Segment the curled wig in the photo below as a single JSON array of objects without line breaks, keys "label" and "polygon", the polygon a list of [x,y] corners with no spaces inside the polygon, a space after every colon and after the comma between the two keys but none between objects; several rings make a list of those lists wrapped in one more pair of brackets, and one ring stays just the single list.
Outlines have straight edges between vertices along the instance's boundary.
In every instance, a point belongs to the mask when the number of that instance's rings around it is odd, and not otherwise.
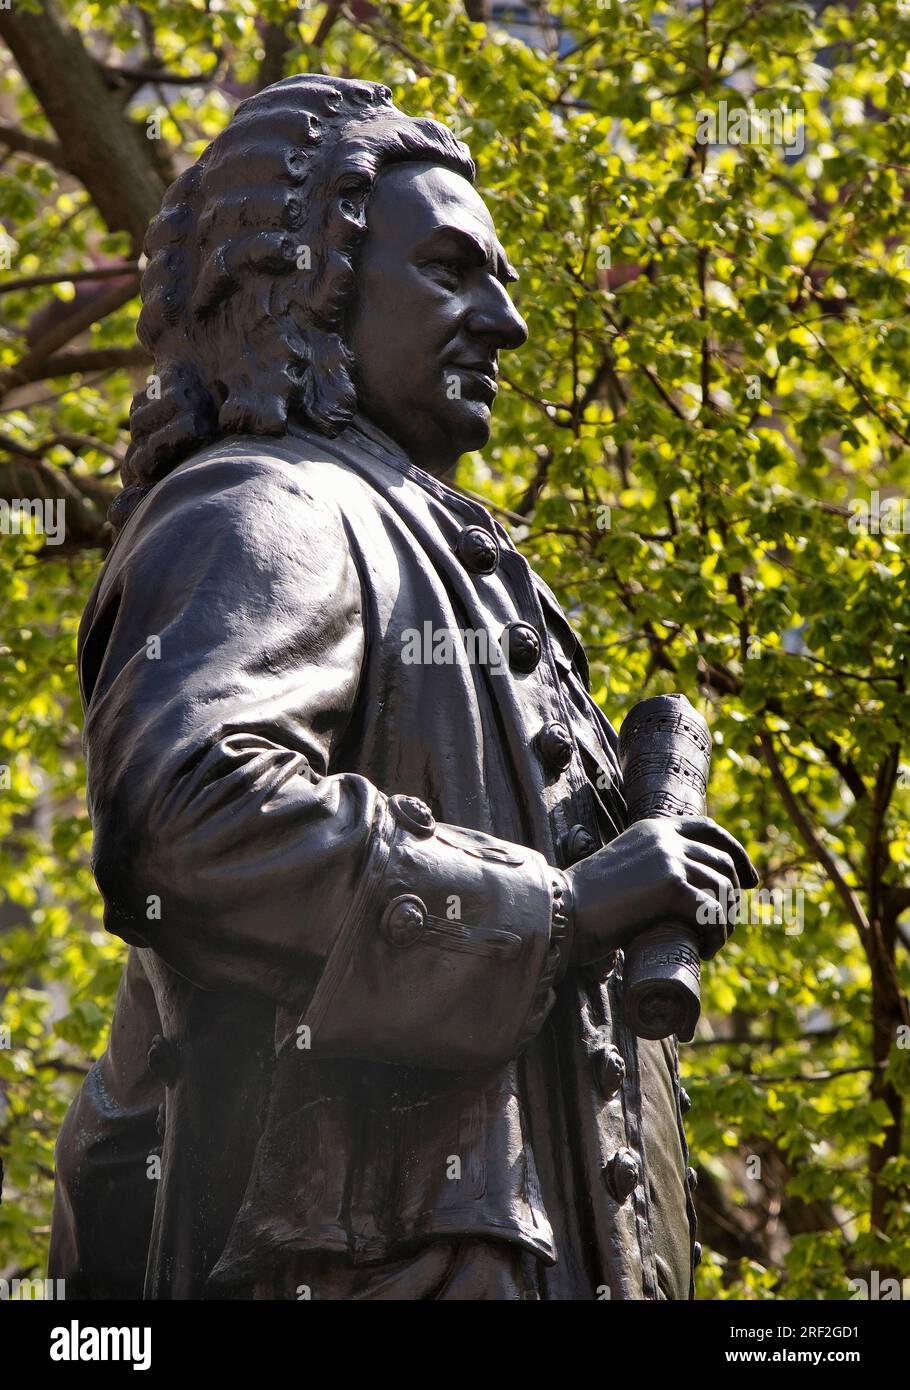
[{"label": "curled wig", "polygon": [[147,233],[138,337],[154,359],[154,376],[133,398],[130,415],[131,443],[122,468],[123,489],[111,512],[117,529],[151,487],[190,454],[224,434],[283,434],[292,415],[332,437],[344,428],[356,409],[351,357],[342,337],[343,318],[355,288],[354,254],[366,230],[366,203],[383,166],[408,160],[440,163],[473,182],[475,170],[468,149],[432,119],[408,117],[392,104],[390,89],[374,83],[302,74],[272,85],[241,104],[227,127],[169,189]]}]

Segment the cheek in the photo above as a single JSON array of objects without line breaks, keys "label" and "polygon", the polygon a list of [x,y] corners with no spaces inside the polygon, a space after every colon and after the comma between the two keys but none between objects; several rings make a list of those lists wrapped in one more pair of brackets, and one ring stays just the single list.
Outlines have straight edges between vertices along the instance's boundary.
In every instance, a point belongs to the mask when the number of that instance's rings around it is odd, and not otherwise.
[{"label": "cheek", "polygon": [[409,385],[438,378],[442,370],[441,353],[450,335],[447,323],[441,321],[437,307],[423,299],[414,298],[399,300],[392,308],[374,336],[375,350],[390,367],[393,362],[399,374],[399,388],[406,392]]},{"label": "cheek", "polygon": [[363,378],[382,380],[384,392],[393,381],[396,391],[403,397],[413,394],[413,389],[439,385],[444,372],[440,356],[457,329],[460,308],[456,300],[440,293],[439,289],[415,269],[390,268],[377,264],[364,269],[348,338]]},{"label": "cheek", "polygon": [[463,307],[458,298],[441,290],[439,286],[414,267],[382,275],[382,284],[377,286],[376,303],[381,295],[387,323],[399,337],[409,336],[425,350],[435,345],[437,348],[448,340],[456,329]]}]

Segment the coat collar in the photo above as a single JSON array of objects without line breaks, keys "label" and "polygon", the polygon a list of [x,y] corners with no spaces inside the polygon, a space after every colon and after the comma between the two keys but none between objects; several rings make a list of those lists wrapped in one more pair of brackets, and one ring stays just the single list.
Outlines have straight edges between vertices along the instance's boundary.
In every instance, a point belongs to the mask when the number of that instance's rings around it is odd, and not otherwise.
[{"label": "coat collar", "polygon": [[287,435],[317,440],[328,453],[344,459],[347,451],[354,450],[354,457],[365,455],[411,481],[464,521],[480,525],[493,533],[506,548],[514,551],[514,545],[509,534],[481,503],[452,487],[414,464],[407,453],[365,415],[357,413],[343,431],[331,439],[307,426],[291,424]]}]

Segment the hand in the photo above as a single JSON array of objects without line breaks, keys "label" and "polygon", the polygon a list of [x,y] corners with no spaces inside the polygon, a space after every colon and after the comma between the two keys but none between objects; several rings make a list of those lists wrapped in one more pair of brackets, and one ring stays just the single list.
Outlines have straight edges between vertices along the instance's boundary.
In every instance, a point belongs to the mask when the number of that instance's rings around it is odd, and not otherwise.
[{"label": "hand", "polygon": [[754,888],[760,880],[741,843],[712,820],[698,817],[665,817],[640,820],[601,850],[566,871],[572,891],[574,935],[571,964],[585,964],[626,945],[636,934],[663,919],[689,927],[698,937],[701,957],[708,960],[722,948],[732,931],[729,911],[738,901],[741,887]]}]

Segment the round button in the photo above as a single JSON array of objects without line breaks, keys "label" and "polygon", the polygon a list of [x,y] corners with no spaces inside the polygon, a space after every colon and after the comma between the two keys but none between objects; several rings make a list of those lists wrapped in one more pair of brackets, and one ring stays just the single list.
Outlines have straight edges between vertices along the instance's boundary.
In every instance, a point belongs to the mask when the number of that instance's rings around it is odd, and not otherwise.
[{"label": "round button", "polygon": [[684,1088],[680,1087],[679,1092],[680,1104],[682,1113],[686,1114],[691,1107],[692,1102],[688,1093]]},{"label": "round button", "polygon": [[458,537],[455,548],[456,554],[468,572],[479,574],[492,574],[498,566],[500,558],[500,550],[498,540],[482,527],[476,525],[465,528]]},{"label": "round button", "polygon": [[401,795],[396,795],[389,800],[389,808],[396,821],[416,835],[426,839],[434,833],[436,823],[430,808],[419,798]]},{"label": "round button", "polygon": [[615,1199],[620,1204],[625,1202],[638,1184],[640,1179],[640,1168],[638,1156],[630,1149],[621,1146],[606,1165],[605,1174],[608,1188]]},{"label": "round button", "polygon": [[624,1059],[616,1047],[610,1045],[595,1055],[595,1071],[600,1091],[605,1098],[609,1099],[616,1095],[623,1084],[626,1074],[626,1067]]},{"label": "round button", "polygon": [[554,721],[544,725],[537,736],[537,744],[542,759],[546,767],[554,771],[563,771],[569,766],[573,755],[573,744],[571,734],[564,724]]},{"label": "round button", "polygon": [[427,910],[421,899],[415,895],[401,895],[393,900],[387,907],[382,918],[381,929],[391,945],[401,948],[409,947],[419,940],[426,926]]},{"label": "round button", "polygon": [[557,846],[565,866],[570,866],[589,856],[596,850],[597,844],[590,832],[581,824],[572,827],[560,837]]},{"label": "round button", "polygon": [[169,1086],[176,1078],[178,1070],[178,1057],[176,1047],[167,1039],[159,1034],[154,1036],[148,1050],[147,1057],[147,1064],[149,1072],[157,1079]]},{"label": "round button", "polygon": [[696,1268],[700,1265],[702,1258],[702,1246],[700,1242],[696,1241],[693,1246],[693,1263]]},{"label": "round button", "polygon": [[541,660],[542,650],[540,638],[534,627],[527,623],[515,622],[508,627],[505,634],[508,662],[511,669],[521,674],[528,674],[534,670]]}]

